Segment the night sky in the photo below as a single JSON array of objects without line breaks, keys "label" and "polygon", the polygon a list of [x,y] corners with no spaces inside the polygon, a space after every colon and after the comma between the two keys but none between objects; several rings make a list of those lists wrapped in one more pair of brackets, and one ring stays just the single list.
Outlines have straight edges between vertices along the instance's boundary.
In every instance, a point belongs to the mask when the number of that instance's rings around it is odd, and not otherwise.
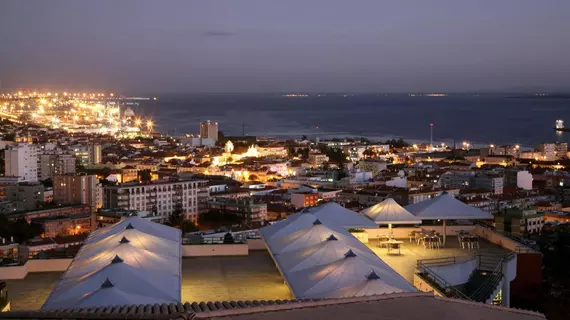
[{"label": "night sky", "polygon": [[0,79],[2,88],[96,89],[129,92],[259,92],[330,91],[357,92],[562,90],[570,89],[570,0],[564,0],[433,0],[363,1],[334,0],[140,1],[51,1],[0,0]]}]

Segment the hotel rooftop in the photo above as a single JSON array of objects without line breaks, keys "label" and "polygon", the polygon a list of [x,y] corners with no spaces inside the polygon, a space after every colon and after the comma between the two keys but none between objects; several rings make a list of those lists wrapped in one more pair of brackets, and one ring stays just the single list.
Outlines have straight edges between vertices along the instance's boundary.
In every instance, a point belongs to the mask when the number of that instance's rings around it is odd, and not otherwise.
[{"label": "hotel rooftop", "polygon": [[[260,229],[260,238],[226,242],[222,239],[209,239],[201,244],[183,244],[179,231],[138,217],[127,217],[115,225],[93,232],[72,261],[30,260],[23,266],[1,268],[4,278],[8,279],[12,312],[0,313],[0,318],[54,319],[97,318],[133,318],[190,319],[227,317],[248,319],[312,317],[325,316],[335,319],[358,316],[364,319],[383,317],[398,319],[449,319],[502,318],[543,319],[543,314],[507,308],[512,292],[522,290],[519,282],[534,277],[533,268],[538,253],[484,225],[474,224],[472,220],[488,218],[481,213],[465,209],[450,195],[443,195],[416,206],[402,208],[390,200],[357,214],[331,201],[292,215],[288,219]],[[428,246],[422,237],[439,238]],[[527,269],[524,274],[516,272],[522,262]],[[446,219],[446,223],[433,223],[439,219]],[[476,240],[464,241],[463,237]]]}]

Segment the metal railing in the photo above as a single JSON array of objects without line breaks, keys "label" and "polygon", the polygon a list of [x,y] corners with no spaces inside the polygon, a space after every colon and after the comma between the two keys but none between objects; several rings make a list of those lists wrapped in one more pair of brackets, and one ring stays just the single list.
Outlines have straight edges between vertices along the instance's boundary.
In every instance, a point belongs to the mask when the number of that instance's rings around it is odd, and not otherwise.
[{"label": "metal railing", "polygon": [[234,234],[231,239],[224,236],[218,237],[209,237],[207,236],[199,238],[182,238],[182,245],[208,245],[231,244],[247,244],[247,239],[245,235],[238,234]]},{"label": "metal railing", "polygon": [[471,260],[475,258],[477,253],[473,253],[473,254],[461,256],[454,256],[437,258],[423,259],[417,261],[419,265],[420,264],[427,267],[442,266],[450,265],[454,264],[463,263]]},{"label": "metal railing", "polygon": [[475,220],[474,223],[500,235],[517,242],[521,246],[517,246],[517,250],[521,250],[517,253],[535,253],[540,251],[538,246],[535,244],[520,236],[513,235],[509,232],[497,230],[495,227],[482,221]]},{"label": "metal railing", "polygon": [[[466,300],[485,302],[489,299],[489,295],[493,293],[504,276],[502,272],[503,264],[512,260],[516,256],[516,252],[508,252],[506,255],[479,251],[474,251],[472,255],[459,256],[417,260],[417,269],[424,278],[432,283],[446,295]],[[477,259],[478,264],[476,270],[489,272],[491,275],[484,283],[471,294],[468,295],[456,287],[450,284],[429,267],[435,267],[463,263],[473,259]]]},{"label": "metal railing", "polygon": [[502,268],[503,266],[503,259],[501,259],[493,271],[491,271],[491,275],[479,288],[469,295],[469,298],[474,301],[481,302],[486,302],[490,297],[490,296],[495,290],[497,286],[503,278]]},{"label": "metal railing", "polygon": [[418,260],[417,264],[417,268],[420,274],[425,274],[424,280],[425,279],[431,282],[447,296],[452,296],[461,299],[468,300],[472,300],[468,296],[454,286],[450,284],[444,279],[432,270],[427,266],[423,264],[421,260]]}]

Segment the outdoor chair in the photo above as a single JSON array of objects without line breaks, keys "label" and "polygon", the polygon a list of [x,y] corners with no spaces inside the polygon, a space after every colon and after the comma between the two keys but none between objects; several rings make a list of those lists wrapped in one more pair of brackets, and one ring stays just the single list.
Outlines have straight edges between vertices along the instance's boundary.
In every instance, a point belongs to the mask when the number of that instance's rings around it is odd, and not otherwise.
[{"label": "outdoor chair", "polygon": [[400,247],[401,249],[401,247],[399,243],[392,243],[388,244],[388,253],[391,254],[392,254],[393,251],[396,250],[398,251],[398,255],[401,255]]},{"label": "outdoor chair", "polygon": [[416,238],[416,231],[412,231],[408,233],[410,243],[411,241],[412,243],[412,238],[413,238],[415,242]]}]

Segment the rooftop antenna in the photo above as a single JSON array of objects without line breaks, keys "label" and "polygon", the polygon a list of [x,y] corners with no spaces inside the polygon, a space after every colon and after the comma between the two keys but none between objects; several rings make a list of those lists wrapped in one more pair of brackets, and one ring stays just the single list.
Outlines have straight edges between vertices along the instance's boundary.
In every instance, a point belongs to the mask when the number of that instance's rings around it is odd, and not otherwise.
[{"label": "rooftop antenna", "polygon": [[242,119],[242,137],[245,137],[245,123]]}]

